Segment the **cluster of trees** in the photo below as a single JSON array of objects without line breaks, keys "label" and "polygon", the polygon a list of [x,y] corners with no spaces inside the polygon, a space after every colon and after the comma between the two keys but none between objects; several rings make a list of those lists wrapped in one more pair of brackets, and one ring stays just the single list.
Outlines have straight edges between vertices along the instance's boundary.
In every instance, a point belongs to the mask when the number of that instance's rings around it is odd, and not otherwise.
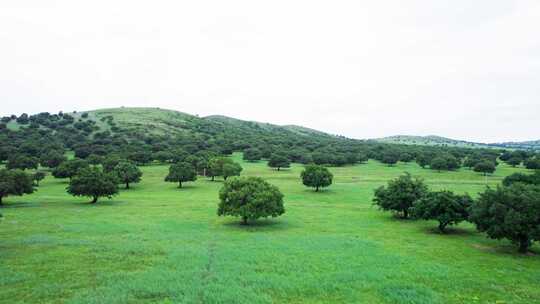
[{"label": "cluster of trees", "polygon": [[491,238],[498,239],[506,238],[517,244],[520,252],[526,252],[534,241],[540,241],[540,172],[531,175],[519,174],[510,175],[504,180],[503,185],[493,189],[487,188],[475,201],[468,195],[457,195],[450,191],[430,191],[422,180],[406,174],[388,182],[388,186],[382,186],[375,190],[373,202],[383,210],[389,210],[399,213],[404,218],[411,216],[416,219],[435,220],[439,222],[439,231],[444,232],[447,226],[457,224],[463,221],[474,223],[479,231],[484,232]]}]

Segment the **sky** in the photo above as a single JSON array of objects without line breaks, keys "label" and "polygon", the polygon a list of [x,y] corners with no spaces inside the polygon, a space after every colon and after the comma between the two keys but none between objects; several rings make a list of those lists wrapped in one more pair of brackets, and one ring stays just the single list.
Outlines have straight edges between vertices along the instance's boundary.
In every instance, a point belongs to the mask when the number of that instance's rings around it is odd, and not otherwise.
[{"label": "sky", "polygon": [[254,1],[148,1],[122,0],[112,1],[0,0],[0,115],[97,109],[124,106],[168,108],[202,116],[217,114],[243,119],[280,124],[295,124],[353,138],[374,138],[400,134],[435,135],[480,142],[496,142],[540,139],[540,0],[466,0],[298,1],[294,0]]}]

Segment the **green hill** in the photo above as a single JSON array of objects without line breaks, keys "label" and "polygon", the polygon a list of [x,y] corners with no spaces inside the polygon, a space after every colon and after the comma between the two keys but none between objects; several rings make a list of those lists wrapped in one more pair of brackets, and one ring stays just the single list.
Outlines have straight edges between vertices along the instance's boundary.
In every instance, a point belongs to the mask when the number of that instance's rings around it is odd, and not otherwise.
[{"label": "green hill", "polygon": [[485,144],[447,138],[433,135],[425,136],[401,135],[396,135],[382,138],[374,139],[378,142],[397,144],[416,145],[439,146],[459,147],[472,148],[488,148],[489,144]]}]

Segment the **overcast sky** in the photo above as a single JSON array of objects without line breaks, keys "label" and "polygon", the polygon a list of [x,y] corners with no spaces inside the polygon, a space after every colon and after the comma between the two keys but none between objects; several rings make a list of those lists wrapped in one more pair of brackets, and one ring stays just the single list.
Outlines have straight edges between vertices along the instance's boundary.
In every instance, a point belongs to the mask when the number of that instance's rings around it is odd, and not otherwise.
[{"label": "overcast sky", "polygon": [[540,1],[496,0],[288,1],[110,1],[0,0],[0,115],[11,114],[81,110],[123,106],[147,106],[168,108],[199,115],[221,114],[243,119],[283,124],[296,124],[355,138],[370,138],[401,134],[427,135],[431,134],[483,142],[540,139]]}]

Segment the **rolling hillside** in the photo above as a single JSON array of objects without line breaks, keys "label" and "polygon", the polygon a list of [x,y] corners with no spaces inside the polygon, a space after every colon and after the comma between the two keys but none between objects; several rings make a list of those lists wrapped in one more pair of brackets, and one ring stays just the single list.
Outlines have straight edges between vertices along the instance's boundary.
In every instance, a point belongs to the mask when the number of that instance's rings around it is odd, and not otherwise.
[{"label": "rolling hillside", "polygon": [[488,148],[490,145],[485,144],[452,139],[433,135],[425,136],[401,135],[397,135],[381,138],[375,139],[375,141],[386,143],[416,145],[443,146],[461,147],[474,148]]}]

